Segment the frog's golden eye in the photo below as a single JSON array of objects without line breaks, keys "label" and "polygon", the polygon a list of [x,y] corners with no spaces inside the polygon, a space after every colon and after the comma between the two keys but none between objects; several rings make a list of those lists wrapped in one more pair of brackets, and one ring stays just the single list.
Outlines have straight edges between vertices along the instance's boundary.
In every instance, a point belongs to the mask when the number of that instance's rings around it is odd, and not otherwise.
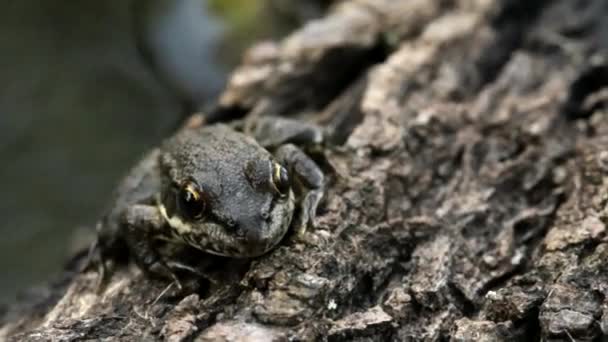
[{"label": "frog's golden eye", "polygon": [[194,181],[188,181],[181,188],[178,195],[178,207],[180,211],[186,218],[194,220],[202,218],[207,208],[207,201],[201,188]]},{"label": "frog's golden eye", "polygon": [[277,193],[285,197],[288,193],[290,188],[290,183],[289,174],[286,168],[281,165],[274,162],[272,170],[272,184]]}]

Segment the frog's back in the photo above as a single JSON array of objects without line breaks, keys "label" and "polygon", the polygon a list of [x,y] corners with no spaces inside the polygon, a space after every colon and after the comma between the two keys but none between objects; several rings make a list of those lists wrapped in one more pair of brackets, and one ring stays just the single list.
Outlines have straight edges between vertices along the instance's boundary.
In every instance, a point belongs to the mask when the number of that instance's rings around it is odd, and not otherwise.
[{"label": "frog's back", "polygon": [[239,164],[248,160],[264,158],[270,158],[270,153],[262,147],[252,138],[242,133],[236,131],[225,125],[218,124],[194,129],[187,129],[180,132],[164,144],[163,152],[168,152],[178,164],[178,169],[182,170],[186,173],[196,172],[201,166],[221,170],[229,171],[235,164]]}]

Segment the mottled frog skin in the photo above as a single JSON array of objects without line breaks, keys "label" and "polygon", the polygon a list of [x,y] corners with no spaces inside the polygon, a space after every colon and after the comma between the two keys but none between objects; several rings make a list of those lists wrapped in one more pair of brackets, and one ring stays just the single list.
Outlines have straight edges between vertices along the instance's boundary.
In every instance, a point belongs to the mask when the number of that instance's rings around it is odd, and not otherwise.
[{"label": "mottled frog skin", "polygon": [[99,234],[96,249],[101,252],[102,266],[117,245],[126,246],[132,259],[144,270],[150,273],[171,278],[180,285],[173,269],[168,266],[171,255],[162,254],[155,246],[155,242],[164,241],[170,244],[189,246],[211,254],[239,258],[255,257],[266,253],[278,244],[293,224],[300,235],[312,224],[319,203],[323,195],[324,177],[317,164],[292,142],[302,145],[318,145],[322,140],[322,132],[317,126],[286,119],[267,118],[254,127],[251,135],[258,136],[257,140],[226,125],[191,125],[184,128],[148,154],[131,172],[119,187],[111,209],[98,226]]}]

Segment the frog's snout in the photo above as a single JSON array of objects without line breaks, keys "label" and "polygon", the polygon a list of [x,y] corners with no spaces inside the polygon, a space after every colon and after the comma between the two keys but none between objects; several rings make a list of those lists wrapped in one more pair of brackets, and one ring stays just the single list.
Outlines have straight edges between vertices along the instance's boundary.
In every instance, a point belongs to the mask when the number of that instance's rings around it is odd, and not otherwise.
[{"label": "frog's snout", "polygon": [[251,256],[258,256],[265,253],[269,249],[274,245],[274,240],[272,234],[269,234],[269,228],[267,222],[258,222],[258,224],[245,226],[240,228],[244,230],[244,238],[246,245],[247,253]]}]

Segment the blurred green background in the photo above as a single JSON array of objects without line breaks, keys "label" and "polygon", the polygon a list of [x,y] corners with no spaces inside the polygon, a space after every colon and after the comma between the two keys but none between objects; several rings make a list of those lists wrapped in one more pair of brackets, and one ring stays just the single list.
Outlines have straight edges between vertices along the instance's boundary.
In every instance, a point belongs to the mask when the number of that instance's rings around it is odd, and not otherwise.
[{"label": "blurred green background", "polygon": [[221,90],[228,72],[237,63],[244,48],[261,39],[278,39],[307,19],[320,15],[330,1],[266,0],[106,0],[7,0],[0,5],[0,97],[0,228],[0,302],[12,301],[20,290],[43,282],[59,271],[67,256],[90,237],[95,221],[101,214],[116,183],[141,154],[171,132],[190,111],[205,105]]}]

